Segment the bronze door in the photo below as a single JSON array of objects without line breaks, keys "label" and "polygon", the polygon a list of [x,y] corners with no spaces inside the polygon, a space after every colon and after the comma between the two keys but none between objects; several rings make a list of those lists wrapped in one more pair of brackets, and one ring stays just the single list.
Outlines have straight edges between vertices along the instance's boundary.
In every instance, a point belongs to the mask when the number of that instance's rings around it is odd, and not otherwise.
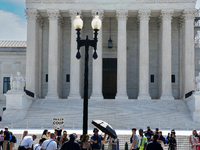
[{"label": "bronze door", "polygon": [[117,59],[115,58],[104,58],[103,61],[103,91],[102,89],[103,93],[104,99],[114,99],[116,95],[117,91]]}]

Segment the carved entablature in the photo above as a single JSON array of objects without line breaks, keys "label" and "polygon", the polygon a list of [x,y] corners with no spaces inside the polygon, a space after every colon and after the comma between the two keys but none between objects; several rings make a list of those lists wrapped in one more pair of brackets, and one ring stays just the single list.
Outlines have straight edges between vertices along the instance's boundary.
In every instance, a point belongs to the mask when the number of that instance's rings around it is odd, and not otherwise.
[{"label": "carved entablature", "polygon": [[26,3],[62,3],[60,4],[65,3],[84,3],[101,4],[109,4],[113,3],[126,4],[143,3],[196,3],[196,0],[26,0]]},{"label": "carved entablature", "polygon": [[128,10],[117,10],[116,13],[116,17],[118,20],[121,19],[126,19],[127,21],[128,17]]},{"label": "carved entablature", "polygon": [[194,17],[195,18],[197,14],[197,10],[195,9],[185,9],[183,12],[183,18],[188,21],[194,21]]},{"label": "carved entablature", "polygon": [[139,10],[138,13],[138,19],[141,21],[149,21],[151,12],[150,10]]},{"label": "carved entablature", "polygon": [[163,10],[162,9],[161,14],[160,16],[161,20],[166,21],[171,21],[172,20],[173,12],[175,11],[171,10]]},{"label": "carved entablature", "polygon": [[38,11],[36,10],[32,10],[26,9],[25,11],[27,18],[27,20],[36,20],[36,19],[38,15]]}]

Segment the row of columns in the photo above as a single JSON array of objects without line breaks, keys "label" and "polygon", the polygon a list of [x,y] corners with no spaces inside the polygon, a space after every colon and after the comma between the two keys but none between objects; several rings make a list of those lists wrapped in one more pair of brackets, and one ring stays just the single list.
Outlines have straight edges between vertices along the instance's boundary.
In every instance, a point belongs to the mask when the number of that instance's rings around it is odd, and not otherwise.
[{"label": "row of columns", "polygon": [[[47,13],[49,17],[49,45],[48,68],[49,79],[48,80],[48,92],[46,98],[59,98],[59,75],[60,59],[59,34],[60,26],[59,21],[61,17],[59,10],[48,10]],[[171,81],[171,31],[171,22],[173,14],[173,10],[162,10],[160,15],[161,23],[161,47],[160,51],[161,61],[161,95],[160,99],[165,100],[173,100]],[[139,90],[138,99],[143,99],[147,100],[151,99],[149,92],[149,22],[151,11],[149,10],[138,10],[139,26]],[[116,99],[128,99],[127,92],[127,42],[126,25],[128,17],[128,10],[116,10],[116,17],[118,21],[117,69],[117,90]],[[37,69],[38,58],[37,53],[38,53],[37,42],[37,19],[38,14],[37,10],[26,10],[28,23],[27,36],[27,45],[26,78],[27,82],[26,85],[27,89],[37,94]],[[183,67],[183,71],[185,75],[183,81],[184,93],[188,92],[194,88],[194,84],[192,80],[194,76],[194,26],[193,26],[196,10],[183,10],[184,26],[184,37],[183,41],[185,41],[183,48],[184,57],[183,59],[184,63]],[[76,60],[76,33],[73,25],[73,21],[77,13],[81,14],[81,11],[74,10],[70,10],[71,24],[71,49],[70,72],[70,88],[69,99],[80,99],[80,60]],[[91,99],[103,99],[102,92],[102,50],[103,52],[102,43],[102,32],[103,28],[101,28],[98,37],[98,59],[94,60],[93,59],[92,81],[92,92]],[[92,13],[93,17],[97,11],[101,19],[103,22],[104,10],[93,10]]]}]

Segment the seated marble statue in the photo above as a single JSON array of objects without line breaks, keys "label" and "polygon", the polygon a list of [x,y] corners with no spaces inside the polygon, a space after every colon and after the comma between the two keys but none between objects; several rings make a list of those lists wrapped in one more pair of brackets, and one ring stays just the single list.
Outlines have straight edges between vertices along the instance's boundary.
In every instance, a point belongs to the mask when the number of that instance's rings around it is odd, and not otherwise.
[{"label": "seated marble statue", "polygon": [[22,90],[23,92],[25,85],[25,78],[21,76],[20,72],[17,72],[17,76],[12,77],[14,76],[12,75],[11,74],[10,80],[11,90]]},{"label": "seated marble statue", "polygon": [[195,88],[196,86],[195,91],[200,91],[200,73],[199,71],[199,76],[196,76],[195,79]]}]

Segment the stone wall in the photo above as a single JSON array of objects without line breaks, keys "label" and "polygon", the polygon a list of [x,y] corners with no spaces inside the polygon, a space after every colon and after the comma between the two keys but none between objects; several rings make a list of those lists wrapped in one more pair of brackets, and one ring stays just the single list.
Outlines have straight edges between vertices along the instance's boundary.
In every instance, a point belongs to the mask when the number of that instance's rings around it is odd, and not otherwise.
[{"label": "stone wall", "polygon": [[3,81],[4,77],[10,77],[11,75],[15,75],[17,72],[18,70],[21,74],[21,75],[25,77],[26,59],[26,48],[24,47],[21,48],[17,47],[0,47],[0,100],[6,100],[6,98],[3,93]]}]

